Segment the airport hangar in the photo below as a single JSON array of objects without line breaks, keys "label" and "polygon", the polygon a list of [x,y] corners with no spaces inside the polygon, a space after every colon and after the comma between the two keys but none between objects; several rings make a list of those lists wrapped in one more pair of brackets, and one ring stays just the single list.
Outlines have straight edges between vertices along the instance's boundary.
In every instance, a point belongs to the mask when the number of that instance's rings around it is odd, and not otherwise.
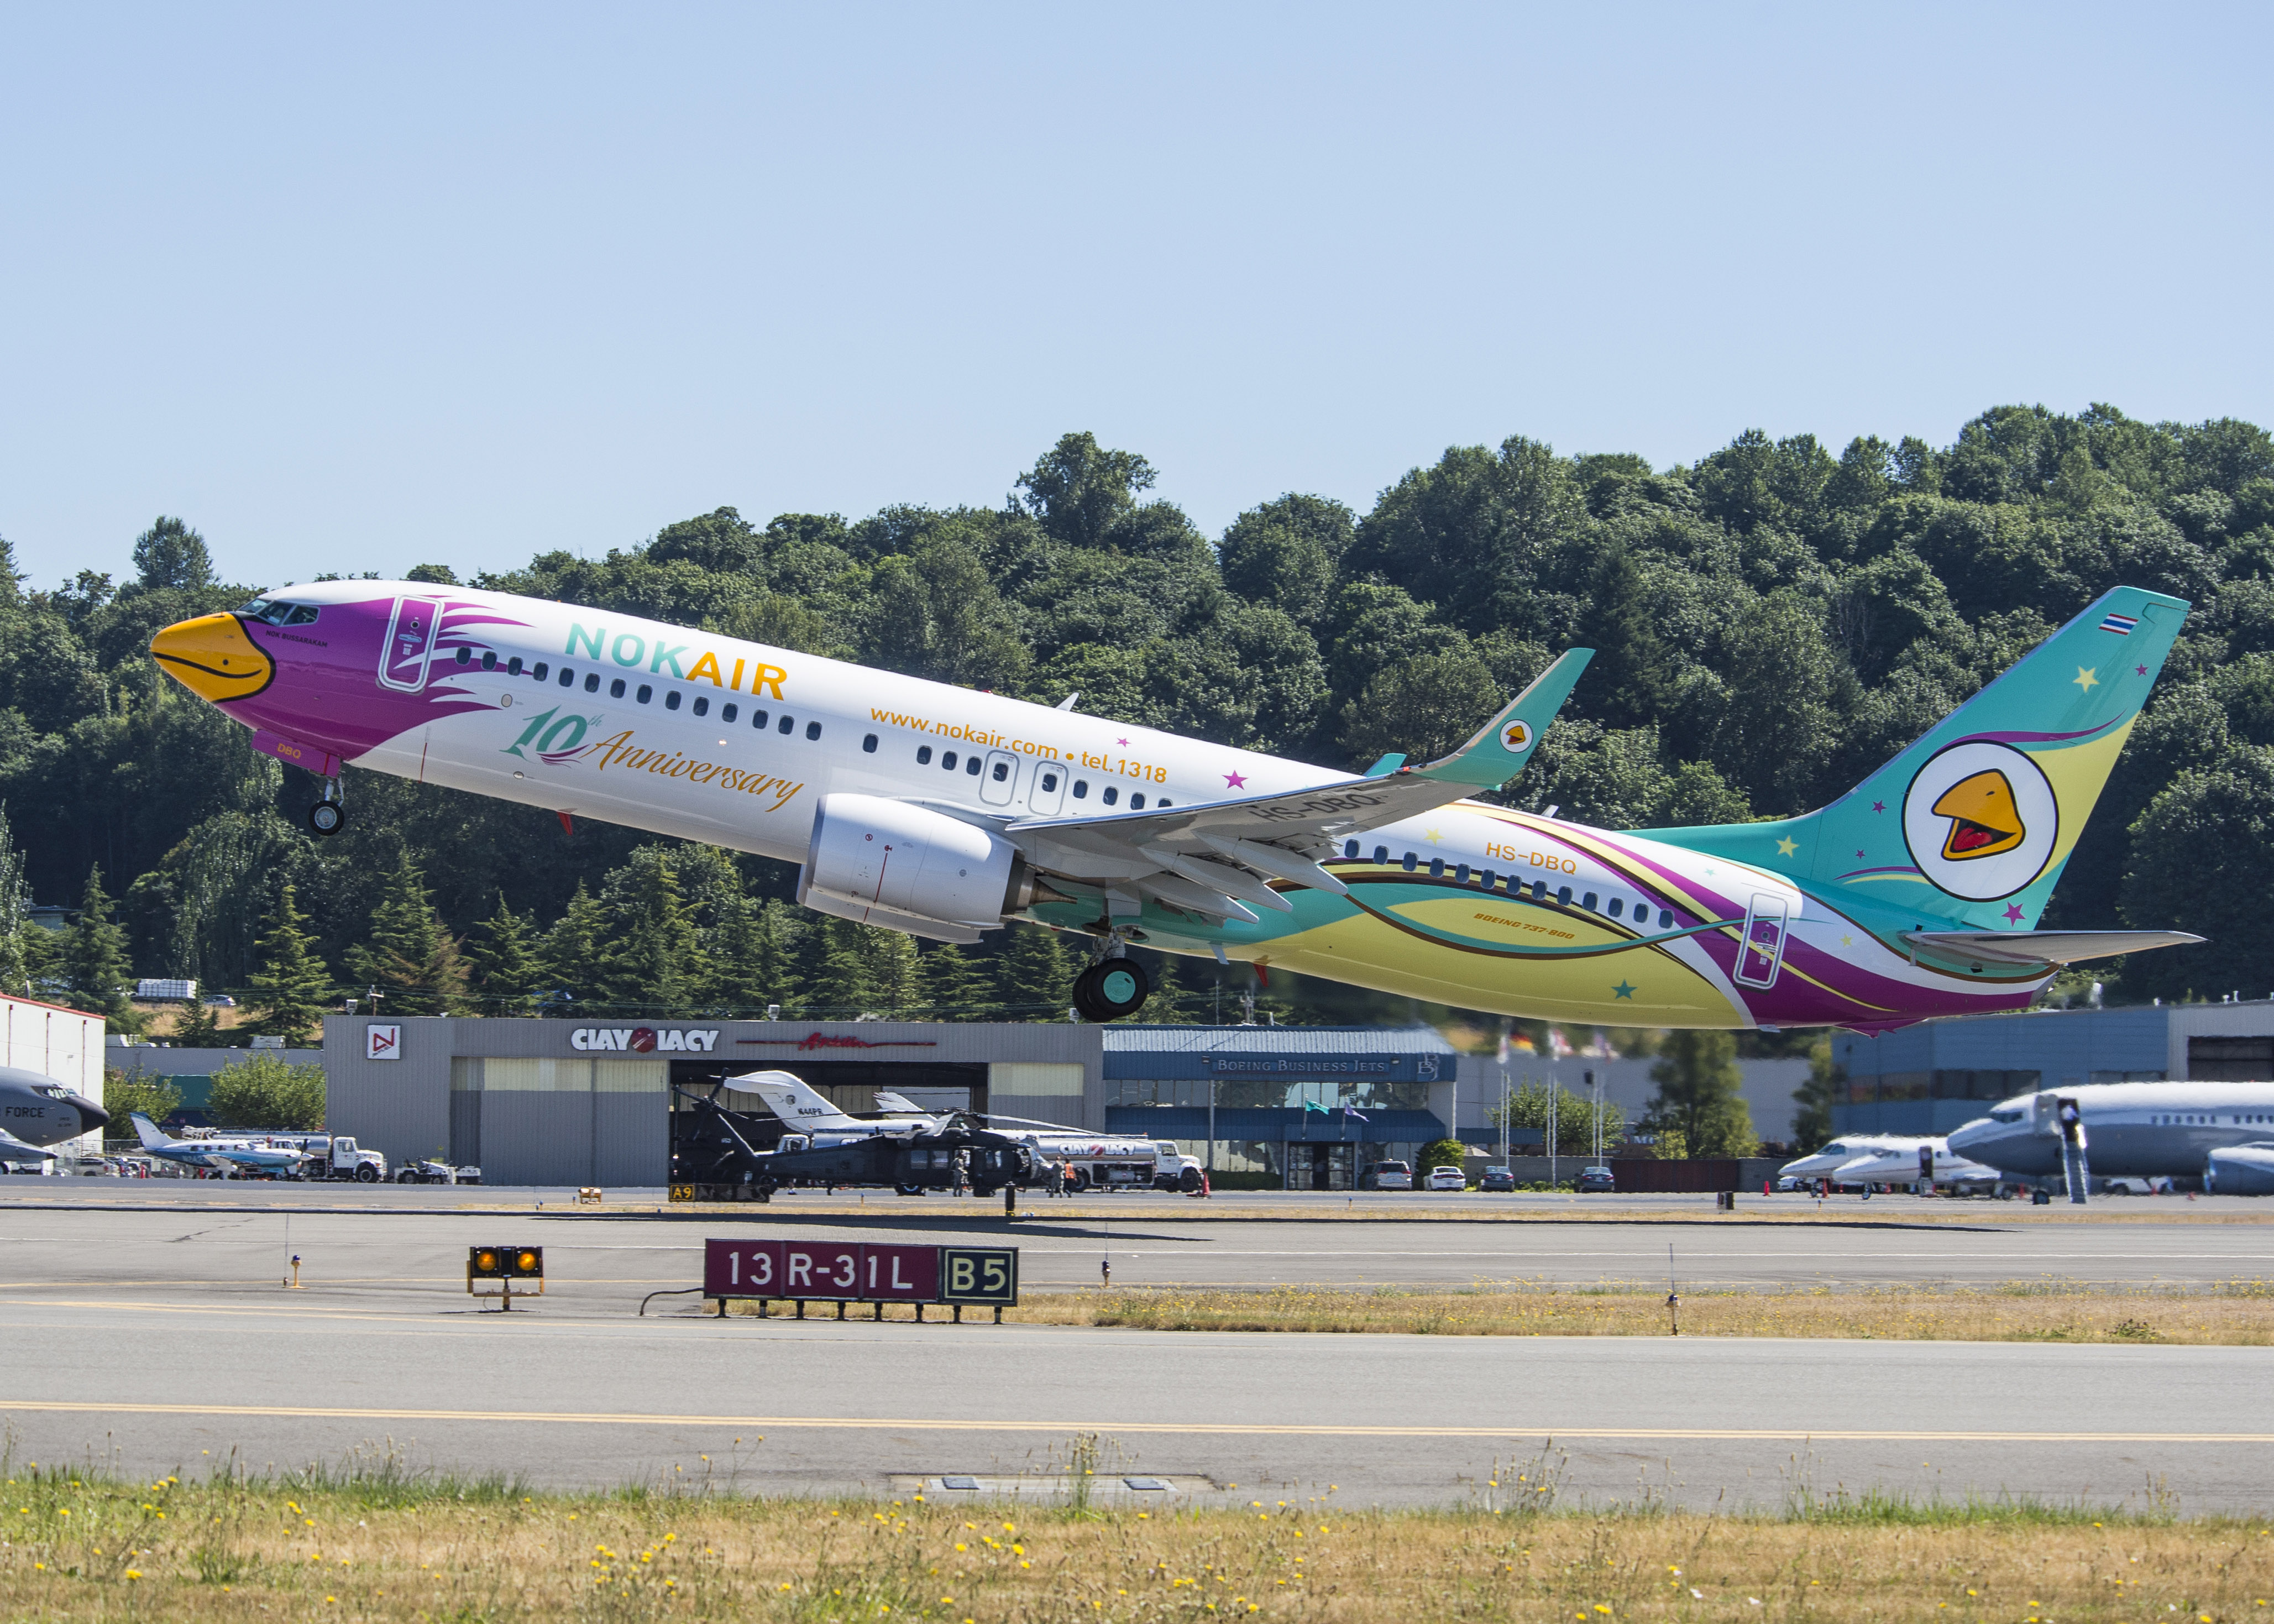
[{"label": "airport hangar", "polygon": [[2133,1081],[2255,1081],[2274,1079],[2274,999],[2104,1009],[2048,1010],[1930,1020],[1874,1036],[1835,1033],[1832,1056],[1845,1075],[1833,1110],[1834,1132],[1942,1135],[1987,1112],[1995,1102],[2038,1089]]},{"label": "airport hangar", "polygon": [[[1489,1057],[1461,1056],[1432,1028],[1216,1027],[1026,1024],[456,1018],[375,1019],[335,1014],[326,1019],[327,1124],[399,1163],[428,1156],[481,1168],[485,1184],[658,1187],[667,1181],[674,1117],[692,1089],[764,1068],[793,1071],[848,1113],[872,1113],[877,1089],[897,1091],[927,1109],[962,1109],[1169,1141],[1220,1170],[1266,1174],[1288,1189],[1348,1189],[1367,1160],[1407,1159],[1446,1131],[1458,1086],[1465,1139],[1498,1140],[1480,1119],[1501,1086]],[[755,1097],[727,1092],[720,1103],[764,1111]]]}]

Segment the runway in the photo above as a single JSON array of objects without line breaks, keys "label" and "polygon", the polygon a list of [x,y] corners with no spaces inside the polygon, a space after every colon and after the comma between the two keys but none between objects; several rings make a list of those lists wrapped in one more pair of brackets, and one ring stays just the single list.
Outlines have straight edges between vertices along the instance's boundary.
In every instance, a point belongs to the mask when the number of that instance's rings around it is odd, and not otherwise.
[{"label": "runway", "polygon": [[[1794,1494],[1876,1487],[1949,1497],[2012,1492],[2112,1503],[2165,1491],[2185,1510],[2260,1509],[2274,1500],[2262,1462],[2274,1438],[2274,1349],[2016,1344],[1182,1334],[1040,1327],[701,1319],[683,1296],[636,1314],[645,1294],[696,1282],[704,1236],[761,1231],[1019,1244],[1028,1292],[1090,1285],[1109,1257],[1116,1286],[1654,1282],[1671,1241],[1685,1289],[2059,1280],[2197,1284],[2274,1275],[2266,1224],[2172,1221],[2212,1215],[2206,1204],[2127,1209],[2126,1222],[1999,1223],[1990,1203],[1914,1226],[1885,1199],[1796,1223],[1707,1218],[1696,1200],[1582,1222],[1333,1222],[1284,1202],[1263,1222],[1197,1221],[1174,1199],[1044,1209],[1005,1229],[998,1207],[937,1201],[823,1214],[776,1206],[732,1216],[532,1208],[526,1192],[457,1211],[448,1191],[288,1191],[282,1201],[209,1183],[190,1195],[72,1206],[10,1192],[0,1213],[0,1404],[17,1459],[116,1461],[132,1471],[193,1470],[235,1453],[258,1470],[392,1447],[414,1465],[586,1487],[691,1477],[771,1492],[869,1492],[946,1473],[992,1477],[1062,1466],[1083,1433],[1127,1470],[1191,1481],[1203,1499],[1326,1495],[1366,1504],[1451,1504],[1479,1497],[1496,1468],[1537,1472],[1565,1458],[1569,1496],[1775,1508]],[[547,1295],[508,1316],[479,1310],[463,1289],[469,1244],[544,1244]],[[305,1289],[281,1289],[297,1252]]]}]

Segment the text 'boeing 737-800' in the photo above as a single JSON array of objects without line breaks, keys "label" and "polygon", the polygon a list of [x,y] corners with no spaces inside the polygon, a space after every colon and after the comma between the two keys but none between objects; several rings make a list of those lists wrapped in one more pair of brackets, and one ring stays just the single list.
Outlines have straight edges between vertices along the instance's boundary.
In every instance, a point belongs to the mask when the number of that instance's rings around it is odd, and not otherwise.
[{"label": "text 'boeing 737-800'", "polygon": [[1476,800],[1519,775],[1590,658],[1569,650],[1457,751],[1422,766],[1389,756],[1360,776],[618,613],[473,589],[340,580],[288,589],[159,632],[151,647],[164,670],[250,729],[257,748],[325,780],[309,822],[320,835],[342,826],[343,763],[800,863],[799,900],[825,914],[966,944],[1014,917],[1092,936],[1075,1002],[1094,1020],[1134,1012],[1150,989],[1125,944],[1238,959],[1486,1011],[1580,1023],[1692,1027],[1834,1025],[1872,1031],[1939,1015],[2022,1009],[2065,963],[2198,939],[2174,932],[2040,932],[2034,928],[2188,611],[2185,602],[2134,588],[2112,590],[1837,802],[1785,820],[1623,833]]}]

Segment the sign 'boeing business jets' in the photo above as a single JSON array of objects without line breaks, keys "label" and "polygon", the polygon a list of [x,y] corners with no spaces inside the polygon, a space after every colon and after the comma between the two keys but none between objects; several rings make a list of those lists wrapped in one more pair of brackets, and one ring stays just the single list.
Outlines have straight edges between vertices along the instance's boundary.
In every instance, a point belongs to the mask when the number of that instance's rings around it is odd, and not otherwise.
[{"label": "sign 'boeing business jets'", "polygon": [[1124,944],[1233,958],[1479,1010],[1587,1024],[1713,1027],[1831,1025],[1876,1030],[1938,1015],[2022,1008],[2062,964],[2198,939],[2173,932],[2042,932],[2033,929],[2187,612],[2185,602],[2133,588],[2114,589],[1834,805],[1793,819],[1618,833],[1472,800],[1518,776],[1590,657],[1570,650],[1457,751],[1420,767],[1391,756],[1359,777],[1127,725],[602,611],[459,587],[343,580],[296,587],[160,631],[151,649],[168,673],[252,731],[256,746],[326,780],[309,823],[320,835],[341,827],[343,763],[803,864],[798,899],[825,914],[964,944],[1015,916],[1092,936],[1097,946],[1075,1001],[1092,1019],[1133,1013],[1150,989]]}]

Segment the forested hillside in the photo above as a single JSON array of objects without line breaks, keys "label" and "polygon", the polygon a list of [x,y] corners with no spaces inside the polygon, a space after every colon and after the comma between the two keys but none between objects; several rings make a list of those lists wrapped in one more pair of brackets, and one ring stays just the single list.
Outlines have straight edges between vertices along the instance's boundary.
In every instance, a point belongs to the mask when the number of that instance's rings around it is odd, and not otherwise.
[{"label": "forested hillside", "polygon": [[[1946,447],[1858,439],[1836,455],[1812,438],[1746,435],[1687,468],[1614,453],[1565,457],[1530,440],[1450,449],[1382,492],[1368,513],[1302,494],[1260,501],[1213,540],[1151,489],[1144,458],[1068,434],[993,509],[894,507],[864,518],[787,514],[759,523],[722,507],[595,560],[552,551],[474,584],[605,606],[1050,703],[1079,688],[1084,710],[1339,766],[1446,749],[1567,644],[1601,650],[1512,800],[1615,828],[1791,813],[1837,795],[2106,588],[2122,581],[2179,595],[2196,608],[2058,893],[2047,926],[2179,926],[2212,940],[2100,973],[2123,997],[2267,996],[2274,733],[2274,442],[2248,423],[2148,424],[2101,406],[2074,417],[2025,407],[1987,411]],[[124,967],[245,989],[295,933],[270,929],[289,883],[315,956],[268,1004],[380,985],[392,1009],[524,1009],[548,995],[632,1011],[763,1009],[1063,1011],[1066,962],[1050,934],[1022,926],[960,953],[823,921],[787,904],[792,869],[584,823],[569,837],[551,815],[350,771],[348,832],[322,843],[302,831],[313,781],[248,749],[243,731],[159,675],[144,650],[154,628],[240,602],[266,583],[221,583],[228,545],[169,517],[135,541],[124,584],[94,570],[48,590],[0,576],[0,791],[17,851],[0,854],[0,890],[76,907],[96,898],[94,922],[59,940],[0,925],[0,976],[65,987],[87,1006],[113,1008]],[[1182,1011],[1205,1019],[1216,972],[1189,974]],[[307,556],[331,561],[316,519]],[[454,580],[447,560],[416,573]]]}]

